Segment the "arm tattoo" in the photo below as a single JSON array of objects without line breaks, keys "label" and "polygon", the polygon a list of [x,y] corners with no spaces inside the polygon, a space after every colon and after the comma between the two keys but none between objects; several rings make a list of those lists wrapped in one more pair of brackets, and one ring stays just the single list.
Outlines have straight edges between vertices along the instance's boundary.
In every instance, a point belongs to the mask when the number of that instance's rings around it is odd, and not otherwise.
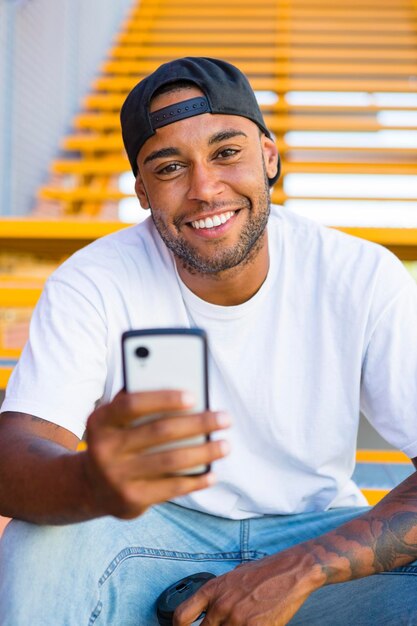
[{"label": "arm tattoo", "polygon": [[[320,565],[328,583],[339,582],[390,570],[417,559],[417,473],[412,475],[390,493],[373,509],[361,516],[313,540],[306,542],[305,547],[314,557],[316,564]],[[340,578],[341,563],[345,574]]]}]

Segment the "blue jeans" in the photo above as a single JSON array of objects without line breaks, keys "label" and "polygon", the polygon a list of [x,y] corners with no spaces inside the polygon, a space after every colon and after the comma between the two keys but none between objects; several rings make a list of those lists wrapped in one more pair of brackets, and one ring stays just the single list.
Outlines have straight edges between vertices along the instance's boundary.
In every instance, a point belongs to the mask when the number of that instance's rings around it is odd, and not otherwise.
[{"label": "blue jeans", "polygon": [[[326,512],[287,516],[270,516],[242,521],[234,521],[210,516],[171,504],[164,504],[153,508],[135,521],[122,521],[109,517],[79,524],[58,527],[33,525],[15,520],[8,526],[0,545],[0,626],[153,626],[158,624],[155,613],[155,600],[165,588],[184,576],[205,570],[220,576],[243,562],[261,558],[326,532],[363,513],[366,509],[350,508],[336,509]],[[290,622],[290,626],[395,626],[417,624],[417,562],[394,571],[351,582],[325,587],[312,594]]]}]

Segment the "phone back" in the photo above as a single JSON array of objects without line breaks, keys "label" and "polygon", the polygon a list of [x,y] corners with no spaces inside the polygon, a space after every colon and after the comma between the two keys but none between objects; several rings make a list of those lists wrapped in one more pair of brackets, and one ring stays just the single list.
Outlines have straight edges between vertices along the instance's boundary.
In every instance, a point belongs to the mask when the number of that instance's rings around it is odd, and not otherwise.
[{"label": "phone back", "polygon": [[[202,412],[209,408],[208,396],[207,349],[206,333],[200,329],[148,329],[128,331],[122,337],[125,390],[131,392],[156,391],[166,389],[181,390],[191,392],[195,400],[195,404],[189,412],[194,413]],[[210,438],[207,434],[164,444],[152,449],[156,451],[202,445]],[[210,466],[198,466],[177,472],[182,475],[188,474],[193,475],[204,473],[210,470]],[[159,414],[139,418],[138,423],[153,421],[163,417]]]},{"label": "phone back", "polygon": [[193,408],[193,412],[200,412],[208,408],[207,388],[207,365],[206,342],[203,332],[194,332],[198,329],[157,329],[144,331],[131,331],[124,334],[123,342],[124,348],[124,363],[125,385],[126,391],[131,392],[147,391],[165,389],[175,389],[188,391],[192,393],[196,400],[196,404]]}]

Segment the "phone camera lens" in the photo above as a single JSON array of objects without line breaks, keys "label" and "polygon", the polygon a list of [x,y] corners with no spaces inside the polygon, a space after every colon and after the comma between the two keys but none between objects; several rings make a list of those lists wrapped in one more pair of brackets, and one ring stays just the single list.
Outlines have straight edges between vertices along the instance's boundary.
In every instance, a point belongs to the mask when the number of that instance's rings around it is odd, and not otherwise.
[{"label": "phone camera lens", "polygon": [[141,346],[137,348],[135,352],[136,356],[140,358],[147,358],[149,355],[149,349],[143,346]]}]

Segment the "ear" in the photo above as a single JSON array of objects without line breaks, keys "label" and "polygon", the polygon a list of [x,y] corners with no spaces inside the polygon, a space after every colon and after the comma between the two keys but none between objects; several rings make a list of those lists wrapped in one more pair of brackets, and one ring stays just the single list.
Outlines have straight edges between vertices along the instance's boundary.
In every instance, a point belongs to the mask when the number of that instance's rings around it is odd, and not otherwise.
[{"label": "ear", "polygon": [[135,191],[140,203],[141,207],[144,209],[148,209],[150,208],[148,199],[143,183],[139,170],[138,172],[135,183]]},{"label": "ear", "polygon": [[261,139],[261,143],[265,166],[267,175],[270,179],[274,178],[277,173],[278,165],[278,159],[279,157],[278,150],[273,140],[262,134]]}]

